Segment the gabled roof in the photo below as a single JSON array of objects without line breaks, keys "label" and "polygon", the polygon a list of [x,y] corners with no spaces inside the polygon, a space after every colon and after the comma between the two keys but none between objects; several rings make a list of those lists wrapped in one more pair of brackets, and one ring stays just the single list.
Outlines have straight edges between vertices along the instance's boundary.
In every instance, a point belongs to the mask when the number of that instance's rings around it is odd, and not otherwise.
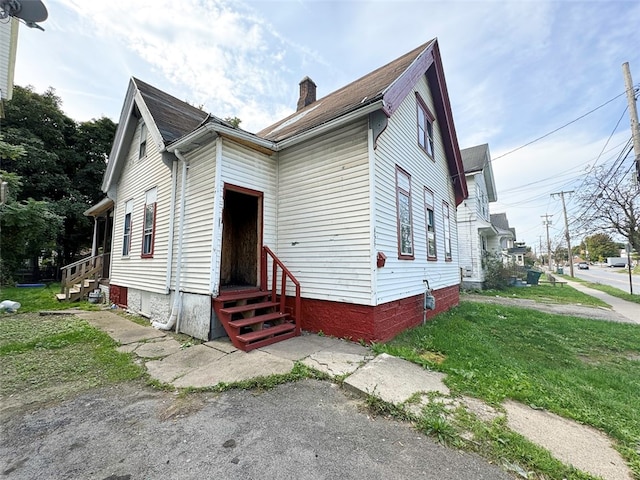
[{"label": "gabled roof", "polygon": [[460,150],[461,151],[462,159],[465,173],[470,173],[480,171],[489,163],[488,150],[488,143]]},{"label": "gabled roof", "polygon": [[157,127],[165,145],[168,144],[194,130],[204,122],[209,116],[207,113],[156,88],[136,78],[132,78],[132,82],[136,87],[142,98]]},{"label": "gabled roof", "polygon": [[395,60],[340,89],[310,104],[286,118],[258,132],[257,136],[276,142],[283,142],[312,131],[338,119],[359,112],[367,113],[374,104],[379,103],[381,109],[388,118],[392,115],[422,76],[426,75],[433,95],[436,118],[443,136],[445,153],[456,195],[456,204],[459,205],[468,195],[466,181],[451,110],[437,39],[432,39]]},{"label": "gabled roof", "polygon": [[243,143],[268,153],[283,149],[346,119],[358,118],[378,110],[388,117],[392,115],[422,76],[426,75],[434,101],[435,114],[444,140],[444,151],[454,188],[457,206],[468,196],[464,171],[456,134],[437,41],[433,39],[399,58],[306,107],[256,134],[246,132],[202,111],[135,78],[131,79],[103,183],[103,191],[107,192],[117,179],[122,167],[122,159],[131,141],[137,120],[136,111],[141,115],[160,151],[187,150],[209,132],[230,136]]},{"label": "gabled roof", "polygon": [[460,150],[465,174],[482,173],[484,178],[488,196],[490,202],[497,202],[497,192],[491,164],[491,158],[488,143]]},{"label": "gabled roof", "polygon": [[515,241],[515,228],[510,227],[509,224],[506,213],[500,213],[496,214],[490,214],[491,224],[497,229],[499,234],[505,236],[511,236]]},{"label": "gabled roof", "polygon": [[[266,128],[257,133],[258,136],[275,141],[280,141],[305,131],[382,99],[390,86],[406,72],[409,67],[421,54],[425,54],[428,47],[436,41],[431,40],[384,66],[377,69],[332,93],[310,104],[302,109]],[[396,105],[388,105],[388,109],[395,109]]]}]

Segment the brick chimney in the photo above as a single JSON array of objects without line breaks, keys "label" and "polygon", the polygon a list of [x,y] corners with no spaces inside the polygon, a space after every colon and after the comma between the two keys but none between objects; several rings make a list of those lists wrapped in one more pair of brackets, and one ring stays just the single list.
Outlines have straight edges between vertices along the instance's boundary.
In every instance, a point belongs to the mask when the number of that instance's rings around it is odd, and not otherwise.
[{"label": "brick chimney", "polygon": [[316,85],[307,75],[300,83],[300,95],[299,99],[297,103],[297,111],[301,110],[308,105],[316,101]]}]

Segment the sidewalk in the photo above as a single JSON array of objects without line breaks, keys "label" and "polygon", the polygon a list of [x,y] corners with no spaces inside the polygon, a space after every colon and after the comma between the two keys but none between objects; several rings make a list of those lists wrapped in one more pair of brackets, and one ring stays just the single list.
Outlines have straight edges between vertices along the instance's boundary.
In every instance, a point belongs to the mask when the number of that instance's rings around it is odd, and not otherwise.
[{"label": "sidewalk", "polygon": [[580,283],[567,280],[567,284],[577,290],[601,300],[610,305],[614,311],[625,317],[632,323],[640,324],[640,305],[635,303],[631,302],[615,297],[604,292],[587,287]]},{"label": "sidewalk", "polygon": [[[631,474],[624,461],[606,436],[600,432],[549,413],[514,402],[505,402],[506,415],[477,399],[466,397],[452,397],[444,382],[445,374],[428,370],[410,362],[386,354],[376,355],[367,347],[340,339],[310,334],[306,334],[246,353],[238,350],[226,338],[195,345],[180,344],[171,335],[148,326],[142,326],[110,311],[76,312],[77,316],[103,330],[121,344],[120,351],[134,354],[142,360],[151,378],[178,388],[201,388],[250,380],[260,377],[290,373],[297,361],[334,379],[341,380],[344,387],[363,396],[372,395],[384,401],[396,405],[416,417],[435,394],[439,401],[452,408],[462,406],[482,420],[489,422],[504,415],[510,428],[547,449],[558,459],[579,469],[607,480],[631,480]],[[558,428],[570,433],[570,438],[559,434]]]}]

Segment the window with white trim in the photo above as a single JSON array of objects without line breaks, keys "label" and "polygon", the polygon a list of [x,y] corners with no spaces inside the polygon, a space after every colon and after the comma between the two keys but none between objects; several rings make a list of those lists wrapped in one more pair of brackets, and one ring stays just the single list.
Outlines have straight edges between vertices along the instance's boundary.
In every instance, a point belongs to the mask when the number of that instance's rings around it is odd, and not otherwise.
[{"label": "window with white trim", "polygon": [[125,202],[125,212],[123,230],[123,239],[122,256],[128,256],[130,252],[131,240],[132,219],[133,207],[133,201],[132,199]]},{"label": "window with white trim", "polygon": [[146,125],[144,121],[141,121],[140,125],[139,148],[139,159],[145,158],[146,156],[147,133],[147,130]]},{"label": "window with white trim", "polygon": [[433,192],[426,187],[424,190],[425,219],[427,239],[427,258],[430,260],[437,260],[436,241],[435,220],[434,197]]},{"label": "window with white trim", "polygon": [[398,236],[398,259],[414,259],[413,234],[411,207],[411,179],[410,175],[399,167],[396,167],[397,214]]},{"label": "window with white trim", "polygon": [[443,202],[443,216],[444,234],[445,256],[445,260],[450,261],[452,258],[451,233],[450,232],[450,218],[449,205],[445,202]]},{"label": "window with white trim", "polygon": [[143,235],[142,252],[141,256],[144,258],[153,258],[154,246],[157,199],[157,188],[155,187],[145,192],[145,203],[143,225]]},{"label": "window with white trim", "polygon": [[417,105],[417,120],[418,142],[419,146],[425,151],[430,158],[434,158],[433,124],[436,119],[418,93],[416,93]]}]

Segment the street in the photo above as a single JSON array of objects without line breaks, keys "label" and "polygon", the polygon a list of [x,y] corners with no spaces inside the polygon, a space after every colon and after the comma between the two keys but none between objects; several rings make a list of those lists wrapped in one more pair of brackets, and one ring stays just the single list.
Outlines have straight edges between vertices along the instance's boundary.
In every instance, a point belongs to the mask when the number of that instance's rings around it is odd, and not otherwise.
[{"label": "street", "polygon": [[[595,283],[599,283],[615,287],[625,292],[629,293],[630,289],[629,281],[628,270],[624,268],[612,268],[596,265],[590,265],[589,270],[582,270],[578,269],[577,265],[574,265],[574,275],[578,278]],[[632,275],[633,291],[633,295],[640,295],[640,275]],[[565,268],[565,273],[568,273],[568,268]]]}]

